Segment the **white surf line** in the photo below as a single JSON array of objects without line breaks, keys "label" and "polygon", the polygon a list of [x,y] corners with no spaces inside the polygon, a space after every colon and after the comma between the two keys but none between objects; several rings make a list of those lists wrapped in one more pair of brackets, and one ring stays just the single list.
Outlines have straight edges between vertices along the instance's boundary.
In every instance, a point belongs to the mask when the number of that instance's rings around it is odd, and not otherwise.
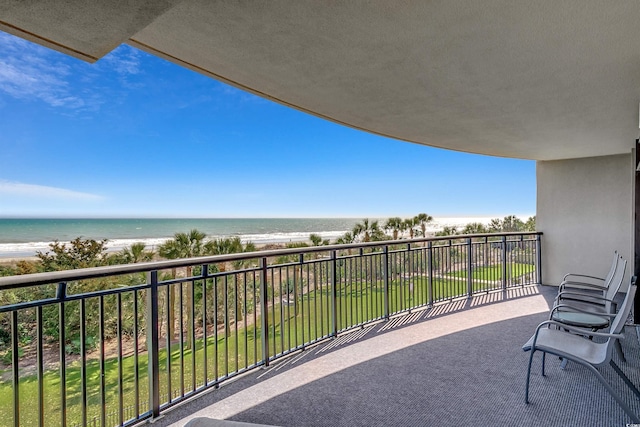
[{"label": "white surf line", "polygon": [[231,417],[289,391],[351,367],[414,345],[461,331],[515,318],[549,311],[549,307],[544,297],[539,294],[532,296],[471,309],[446,315],[399,329],[393,332],[355,343],[292,368],[202,409],[171,425],[171,427],[181,427],[193,418],[202,417],[217,419],[227,419]]}]

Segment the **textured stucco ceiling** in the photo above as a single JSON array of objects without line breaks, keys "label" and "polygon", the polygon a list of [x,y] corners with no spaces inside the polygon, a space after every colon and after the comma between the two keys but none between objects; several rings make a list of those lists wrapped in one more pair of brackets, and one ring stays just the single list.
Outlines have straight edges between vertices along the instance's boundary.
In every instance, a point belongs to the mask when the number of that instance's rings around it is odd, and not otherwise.
[{"label": "textured stucco ceiling", "polygon": [[50,0],[25,2],[0,0],[0,28],[86,59],[97,58],[123,41],[172,61],[298,109],[360,129],[408,141],[462,151],[510,157],[545,160],[629,153],[638,134],[638,103],[640,99],[640,6],[636,0],[539,0],[351,1],[281,0],[248,2],[197,0],[128,2],[116,1],[77,2],[62,13],[44,13],[68,2]]}]

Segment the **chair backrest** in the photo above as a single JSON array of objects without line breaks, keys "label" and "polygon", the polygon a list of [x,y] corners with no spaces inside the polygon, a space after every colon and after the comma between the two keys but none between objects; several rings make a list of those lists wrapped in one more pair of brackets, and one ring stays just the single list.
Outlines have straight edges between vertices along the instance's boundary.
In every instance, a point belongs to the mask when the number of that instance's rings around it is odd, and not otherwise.
[{"label": "chair backrest", "polygon": [[[617,267],[605,292],[604,297],[609,300],[613,300],[618,292],[622,284],[626,270],[627,261],[619,257],[621,261],[618,263]],[[612,312],[610,302],[606,302],[605,307],[608,312]]]},{"label": "chair backrest", "polygon": [[611,267],[604,281],[604,285],[608,287],[610,284],[616,271],[618,265],[622,257],[619,255],[617,249],[616,251],[615,249]]},{"label": "chair backrest", "polygon": [[621,332],[623,328],[631,310],[636,292],[636,276],[633,276],[628,290],[618,312],[614,318],[611,324],[610,329],[610,333],[614,333],[617,334]]}]

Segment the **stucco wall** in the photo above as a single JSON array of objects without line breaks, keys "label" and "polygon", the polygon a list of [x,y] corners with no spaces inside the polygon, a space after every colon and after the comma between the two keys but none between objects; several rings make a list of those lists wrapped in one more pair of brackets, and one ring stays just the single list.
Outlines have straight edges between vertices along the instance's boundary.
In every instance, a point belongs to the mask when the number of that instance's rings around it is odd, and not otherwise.
[{"label": "stucco wall", "polygon": [[542,232],[542,250],[543,284],[558,284],[566,272],[582,272],[603,277],[609,269],[613,251],[617,249],[628,262],[625,285],[633,269],[633,210],[632,206],[634,171],[631,153],[622,155],[551,161],[538,161],[537,166],[537,229]]}]

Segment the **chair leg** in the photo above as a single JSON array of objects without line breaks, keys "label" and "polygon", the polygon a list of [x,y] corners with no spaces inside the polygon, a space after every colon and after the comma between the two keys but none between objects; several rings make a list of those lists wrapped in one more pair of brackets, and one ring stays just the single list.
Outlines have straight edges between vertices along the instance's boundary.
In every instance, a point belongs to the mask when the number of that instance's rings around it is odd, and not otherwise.
[{"label": "chair leg", "polygon": [[616,340],[614,345],[617,352],[621,360],[621,361],[626,363],[626,358],[624,354],[620,340]]},{"label": "chair leg", "polygon": [[637,397],[640,398],[640,392],[637,388],[624,373],[616,363],[612,360],[611,359],[610,363],[613,368],[616,372],[623,380],[632,390]]},{"label": "chair leg", "polygon": [[531,348],[533,349],[530,350],[531,352],[529,359],[527,373],[526,379],[525,398],[525,403],[529,404],[529,390],[530,382],[531,370],[533,355],[535,353],[535,349]]},{"label": "chair leg", "polygon": [[546,352],[543,352],[542,359],[542,366],[541,373],[544,378],[545,375],[545,368],[546,356]]},{"label": "chair leg", "polygon": [[[627,414],[631,418],[634,423],[640,423],[640,419],[612,388],[610,384],[609,384],[595,367],[589,364],[585,364],[581,363],[593,372],[609,393],[611,395]],[[619,371],[619,369],[612,361],[612,365],[616,371],[619,375],[623,371]],[[622,373],[623,379],[627,377]]]}]

